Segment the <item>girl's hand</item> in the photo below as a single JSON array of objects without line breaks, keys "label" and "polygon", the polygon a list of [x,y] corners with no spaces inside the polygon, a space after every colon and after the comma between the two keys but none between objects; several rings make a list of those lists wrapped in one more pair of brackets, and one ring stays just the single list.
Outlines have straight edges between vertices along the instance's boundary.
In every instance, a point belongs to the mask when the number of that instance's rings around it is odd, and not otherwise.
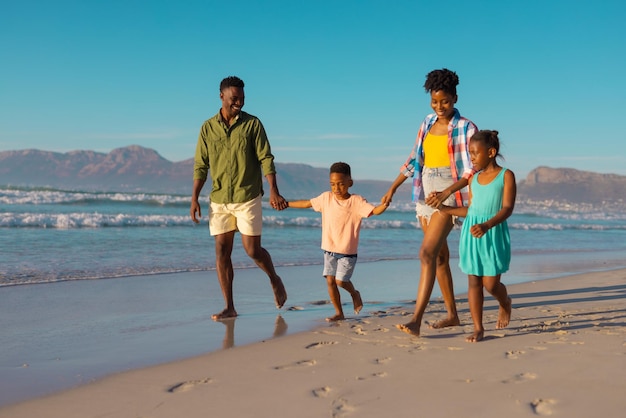
[{"label": "girl's hand", "polygon": [[481,238],[489,229],[489,227],[484,223],[480,224],[477,224],[473,225],[470,229],[471,234],[476,238]]}]

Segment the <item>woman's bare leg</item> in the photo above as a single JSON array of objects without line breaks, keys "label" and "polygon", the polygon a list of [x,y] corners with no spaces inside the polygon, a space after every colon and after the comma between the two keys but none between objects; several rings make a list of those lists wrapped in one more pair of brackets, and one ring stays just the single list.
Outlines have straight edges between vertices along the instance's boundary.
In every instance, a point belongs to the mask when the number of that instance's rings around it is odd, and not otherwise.
[{"label": "woman's bare leg", "polygon": [[423,221],[422,226],[424,232],[424,236],[420,252],[420,259],[421,269],[415,308],[414,314],[408,323],[396,325],[401,330],[415,336],[419,336],[422,318],[424,312],[429,302],[435,280],[437,268],[436,265],[437,257],[453,225],[450,216],[436,211],[432,216],[427,226]]}]

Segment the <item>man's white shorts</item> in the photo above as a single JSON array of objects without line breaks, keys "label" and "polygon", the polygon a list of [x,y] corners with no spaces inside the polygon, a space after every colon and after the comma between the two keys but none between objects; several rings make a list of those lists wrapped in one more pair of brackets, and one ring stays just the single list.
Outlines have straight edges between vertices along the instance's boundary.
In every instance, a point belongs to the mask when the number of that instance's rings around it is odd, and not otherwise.
[{"label": "man's white shorts", "polygon": [[262,206],[261,195],[247,202],[241,203],[228,203],[226,204],[210,202],[209,225],[209,229],[212,236],[218,235],[237,230],[243,235],[254,236],[260,236],[262,231]]}]

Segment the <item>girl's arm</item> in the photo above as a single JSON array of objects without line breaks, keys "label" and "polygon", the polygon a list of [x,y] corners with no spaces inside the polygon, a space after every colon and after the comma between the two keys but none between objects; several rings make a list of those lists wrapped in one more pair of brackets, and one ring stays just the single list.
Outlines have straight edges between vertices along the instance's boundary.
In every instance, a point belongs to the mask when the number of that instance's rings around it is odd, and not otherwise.
[{"label": "girl's arm", "polygon": [[472,235],[478,238],[482,236],[491,228],[505,221],[513,213],[516,196],[516,185],[514,173],[510,170],[506,170],[504,180],[504,186],[502,204],[502,208],[490,219],[484,223],[475,225],[471,227],[471,231]]},{"label": "girl's arm", "polygon": [[444,205],[441,205],[439,208],[440,211],[453,216],[464,217],[468,216],[467,215],[468,207],[463,206],[459,207],[452,207]]},{"label": "girl's arm", "polygon": [[303,209],[306,208],[311,208],[312,206],[311,201],[309,200],[294,200],[296,201],[291,201],[287,202],[287,208],[299,208]]}]

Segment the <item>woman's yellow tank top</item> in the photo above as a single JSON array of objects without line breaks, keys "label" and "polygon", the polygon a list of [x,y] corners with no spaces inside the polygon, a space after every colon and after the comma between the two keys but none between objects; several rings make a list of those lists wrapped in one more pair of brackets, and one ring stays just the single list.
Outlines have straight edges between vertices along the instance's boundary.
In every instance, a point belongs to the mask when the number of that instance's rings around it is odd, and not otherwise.
[{"label": "woman's yellow tank top", "polygon": [[444,167],[450,167],[450,159],[448,151],[448,135],[434,135],[428,132],[425,138],[423,146],[424,154],[424,165],[429,168]]}]

